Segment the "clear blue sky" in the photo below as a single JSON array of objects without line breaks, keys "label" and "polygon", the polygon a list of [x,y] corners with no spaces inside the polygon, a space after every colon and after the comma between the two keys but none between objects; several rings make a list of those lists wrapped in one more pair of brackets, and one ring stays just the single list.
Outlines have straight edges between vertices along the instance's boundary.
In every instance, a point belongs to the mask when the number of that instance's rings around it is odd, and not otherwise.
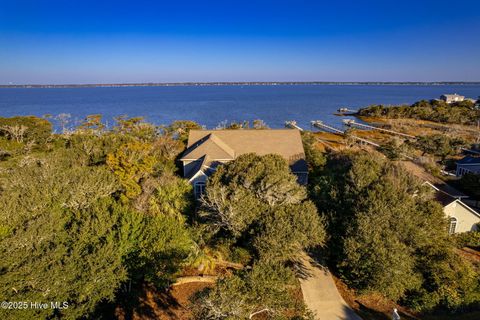
[{"label": "clear blue sky", "polygon": [[304,1],[258,1],[236,0],[157,1],[134,0],[129,1],[51,0],[0,0],[0,83],[99,83],[124,82],[249,81],[480,81],[480,1],[452,0]]}]

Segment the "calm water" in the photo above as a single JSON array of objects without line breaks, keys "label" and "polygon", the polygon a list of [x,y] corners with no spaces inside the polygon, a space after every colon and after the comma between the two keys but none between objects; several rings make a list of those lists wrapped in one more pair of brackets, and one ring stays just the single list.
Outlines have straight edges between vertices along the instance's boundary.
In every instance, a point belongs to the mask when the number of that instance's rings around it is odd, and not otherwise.
[{"label": "calm water", "polygon": [[418,100],[436,98],[445,93],[456,93],[475,98],[480,95],[480,85],[446,86],[395,86],[389,85],[377,86],[331,85],[282,85],[278,86],[204,86],[98,88],[15,89],[0,89],[0,116],[29,115],[42,116],[46,114],[57,115],[63,113],[70,114],[73,120],[79,120],[90,114],[102,114],[110,124],[114,116],[122,115],[135,116],[144,116],[146,120],[158,124],[168,124],[175,120],[189,119],[211,128],[223,121],[236,121],[262,119],[272,128],[282,128],[285,120],[296,120],[300,126],[308,128],[311,120],[322,120],[327,123],[338,125],[342,118],[332,115],[339,107],[348,107],[354,109],[372,104],[389,104],[412,103]]}]

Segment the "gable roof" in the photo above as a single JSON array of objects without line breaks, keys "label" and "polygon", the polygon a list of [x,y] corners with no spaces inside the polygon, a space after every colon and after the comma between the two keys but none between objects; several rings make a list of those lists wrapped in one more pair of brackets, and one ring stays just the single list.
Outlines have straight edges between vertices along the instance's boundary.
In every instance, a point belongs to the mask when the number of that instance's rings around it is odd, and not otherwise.
[{"label": "gable roof", "polygon": [[253,153],[260,155],[273,154],[277,154],[283,157],[288,163],[294,172],[307,172],[308,170],[301,138],[299,130],[291,129],[268,129],[264,130],[248,129],[241,129],[237,130],[191,130],[189,133],[187,148],[180,159],[181,161],[198,160],[206,155],[209,157],[210,161],[223,160],[233,160],[242,154]]},{"label": "gable roof", "polygon": [[428,185],[431,187],[435,190],[435,194],[434,196],[437,201],[442,204],[443,208],[455,202],[463,207],[475,215],[479,217],[480,217],[480,213],[479,213],[473,209],[463,202],[461,201],[461,197],[457,197],[448,193],[443,190],[440,189],[434,185],[427,181],[424,183]]},{"label": "gable roof", "polygon": [[214,133],[211,133],[194,142],[194,143],[190,144],[190,137],[189,140],[189,144],[186,151],[185,151],[180,160],[196,160],[206,155],[213,159],[230,160],[235,159],[235,153],[233,149],[229,146],[220,138]]},{"label": "gable roof", "polygon": [[200,158],[200,161],[196,161],[194,164],[194,168],[193,166],[189,171],[185,173],[185,178],[189,179],[189,180],[195,176],[199,171],[203,171],[206,164],[209,159],[208,160],[208,156],[204,156]]},{"label": "gable roof", "polygon": [[455,199],[455,200],[443,206],[445,207],[455,202],[456,203],[464,208],[475,216],[476,216],[480,218],[480,213],[479,213],[470,207],[459,199]]},{"label": "gable roof", "polygon": [[456,162],[456,164],[465,165],[465,164],[468,165],[480,164],[480,157],[468,156],[467,156]]}]

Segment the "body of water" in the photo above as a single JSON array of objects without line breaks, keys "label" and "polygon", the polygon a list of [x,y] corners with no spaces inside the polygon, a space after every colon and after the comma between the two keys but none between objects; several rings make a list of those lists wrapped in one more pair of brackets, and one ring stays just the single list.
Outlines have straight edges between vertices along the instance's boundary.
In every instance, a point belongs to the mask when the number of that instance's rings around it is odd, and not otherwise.
[{"label": "body of water", "polygon": [[55,116],[63,113],[71,115],[72,121],[78,121],[90,114],[102,114],[108,123],[112,123],[112,118],[119,115],[142,116],[148,121],[157,124],[168,124],[175,120],[193,120],[209,128],[213,128],[223,121],[237,121],[263,119],[271,128],[282,128],[285,120],[296,120],[301,127],[308,128],[311,120],[321,120],[332,125],[340,125],[342,117],[332,115],[340,106],[355,109],[373,104],[409,104],[422,99],[432,99],[446,93],[456,93],[472,98],[477,98],[480,94],[480,85],[439,85],[435,86],[419,85],[273,85],[271,86],[205,86],[137,87],[51,88],[14,88],[0,89],[0,116],[30,115],[43,116],[47,114]]}]

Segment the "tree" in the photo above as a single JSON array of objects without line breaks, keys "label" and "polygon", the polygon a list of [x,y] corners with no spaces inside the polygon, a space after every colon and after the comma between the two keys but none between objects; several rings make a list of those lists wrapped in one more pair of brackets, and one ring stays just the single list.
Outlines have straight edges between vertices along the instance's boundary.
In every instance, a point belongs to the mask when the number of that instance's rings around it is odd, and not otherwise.
[{"label": "tree", "polygon": [[157,136],[158,132],[157,128],[153,125],[145,122],[143,117],[133,117],[129,118],[124,115],[122,116],[115,117],[117,124],[113,129],[120,134],[129,136],[144,141],[149,141],[154,140]]},{"label": "tree", "polygon": [[326,158],[323,153],[318,150],[316,146],[316,139],[313,133],[309,132],[302,132],[302,140],[306,158],[308,165],[310,178],[316,177],[323,168],[326,162]]},{"label": "tree", "polygon": [[134,205],[137,210],[148,213],[152,215],[164,215],[170,217],[176,218],[183,221],[184,217],[189,215],[193,209],[193,194],[191,185],[187,181],[176,176],[168,172],[164,172],[157,178],[149,178],[142,182],[141,187],[143,191],[134,201]]},{"label": "tree", "polygon": [[391,160],[399,160],[404,159],[407,152],[407,145],[401,141],[397,138],[392,138],[394,139],[391,139],[386,143],[382,145],[379,149],[385,156]]},{"label": "tree", "polygon": [[457,149],[465,145],[465,141],[461,139],[457,138],[449,138],[444,135],[438,134],[437,135],[425,136],[418,137],[416,142],[414,142],[414,146],[419,149],[425,154],[426,153],[434,155],[441,157],[442,161],[449,155],[453,155],[457,153]]},{"label": "tree", "polygon": [[[462,261],[456,253],[446,231],[447,225],[441,206],[432,200],[431,191],[409,174],[389,161],[378,158],[366,153],[343,153],[332,155],[328,160],[322,176],[312,182],[311,193],[319,209],[325,213],[330,236],[328,245],[331,260],[347,283],[362,292],[378,292],[394,300],[399,300],[419,310],[431,310],[438,307],[454,310],[462,305],[461,301],[478,301],[478,285],[472,276],[473,272],[471,265]],[[451,272],[448,268],[452,268],[458,272]]]},{"label": "tree", "polygon": [[110,207],[110,203],[105,202],[77,211],[66,211],[58,208],[30,220],[26,228],[19,228],[1,241],[0,249],[2,277],[0,277],[1,293],[4,299],[12,301],[67,302],[69,307],[63,310],[49,308],[45,309],[30,308],[23,310],[0,310],[2,319],[35,318],[46,318],[55,314],[60,315],[67,319],[77,319],[92,312],[97,304],[103,300],[112,301],[121,283],[127,279],[127,270],[122,264],[122,253],[117,247],[121,239],[119,229],[121,216],[118,208]]},{"label": "tree", "polygon": [[311,202],[307,200],[306,190],[296,182],[296,176],[292,174],[285,160],[277,155],[258,156],[254,154],[247,154],[239,157],[235,160],[219,167],[215,173],[209,178],[205,195],[202,199],[202,204],[200,215],[204,222],[218,232],[222,232],[236,239],[244,239],[250,247],[255,248],[260,257],[269,260],[285,261],[291,259],[302,249],[324,244],[325,234],[323,222]]},{"label": "tree", "polygon": [[461,177],[461,179],[456,182],[459,188],[476,200],[477,205],[480,200],[480,174],[476,174],[468,173]]},{"label": "tree", "polygon": [[242,271],[231,277],[221,279],[214,288],[208,289],[202,292],[196,297],[194,313],[196,319],[209,319],[213,320],[228,319],[251,319],[255,315],[266,315],[274,318],[283,319],[289,319],[286,315],[286,311],[294,310],[294,316],[290,319],[313,319],[307,311],[302,305],[295,305],[293,294],[293,290],[295,281],[295,276],[292,271],[282,266],[273,264],[258,263],[253,266],[251,271]]},{"label": "tree", "polygon": [[253,128],[256,129],[269,129],[269,127],[263,120],[259,119],[255,119],[254,121],[253,119]]},{"label": "tree", "polygon": [[423,100],[410,105],[391,106],[375,105],[360,109],[358,113],[362,116],[373,117],[400,118],[407,118],[420,119],[439,122],[447,123],[476,124],[477,120],[480,115],[480,110],[476,110],[474,103],[470,101],[456,102],[449,104],[443,101],[437,100],[425,101],[427,100]]},{"label": "tree", "polygon": [[319,215],[313,203],[308,201],[299,204],[282,206],[274,210],[267,211],[261,219],[261,223],[259,227],[259,233],[254,240],[254,245],[261,260],[270,261],[273,263],[283,262],[293,258],[305,248],[313,247],[324,243],[325,239],[324,221]]},{"label": "tree", "polygon": [[102,122],[102,115],[100,114],[95,114],[91,115],[87,115],[85,119],[78,127],[79,130],[85,131],[89,131],[93,133],[98,133],[104,130],[105,126]]},{"label": "tree", "polygon": [[[136,284],[146,281],[163,288],[171,283],[193,246],[190,235],[178,210],[184,210],[185,202],[176,198],[184,194],[171,191],[157,199],[161,213],[140,212],[132,208],[130,203],[118,202],[118,191],[122,188],[115,176],[105,165],[90,166],[70,155],[73,150],[60,148],[54,152],[43,154],[41,158],[21,162],[9,168],[10,174],[3,178],[0,199],[0,295],[12,301],[69,302],[69,309],[50,309],[0,310],[0,318],[5,319],[59,317],[69,319],[88,317],[103,303],[115,301],[121,293],[127,293],[131,283]],[[170,179],[173,187],[179,180]]]},{"label": "tree", "polygon": [[153,173],[156,160],[155,158],[151,153],[151,145],[143,142],[136,141],[124,144],[114,153],[108,154],[106,160],[107,164],[119,179],[125,191],[125,197],[131,199],[136,197],[141,194],[141,190],[140,181],[144,178]]},{"label": "tree", "polygon": [[22,117],[0,118],[0,136],[6,135],[9,138],[21,142],[32,141],[38,144],[43,144],[48,140],[52,132],[52,125],[48,120],[32,116],[28,116],[26,117]]},{"label": "tree", "polygon": [[173,122],[170,126],[166,127],[165,129],[167,133],[173,135],[174,138],[180,141],[184,144],[186,145],[188,139],[188,135],[190,130],[197,130],[202,129],[202,126],[194,121],[186,120],[178,120]]}]

